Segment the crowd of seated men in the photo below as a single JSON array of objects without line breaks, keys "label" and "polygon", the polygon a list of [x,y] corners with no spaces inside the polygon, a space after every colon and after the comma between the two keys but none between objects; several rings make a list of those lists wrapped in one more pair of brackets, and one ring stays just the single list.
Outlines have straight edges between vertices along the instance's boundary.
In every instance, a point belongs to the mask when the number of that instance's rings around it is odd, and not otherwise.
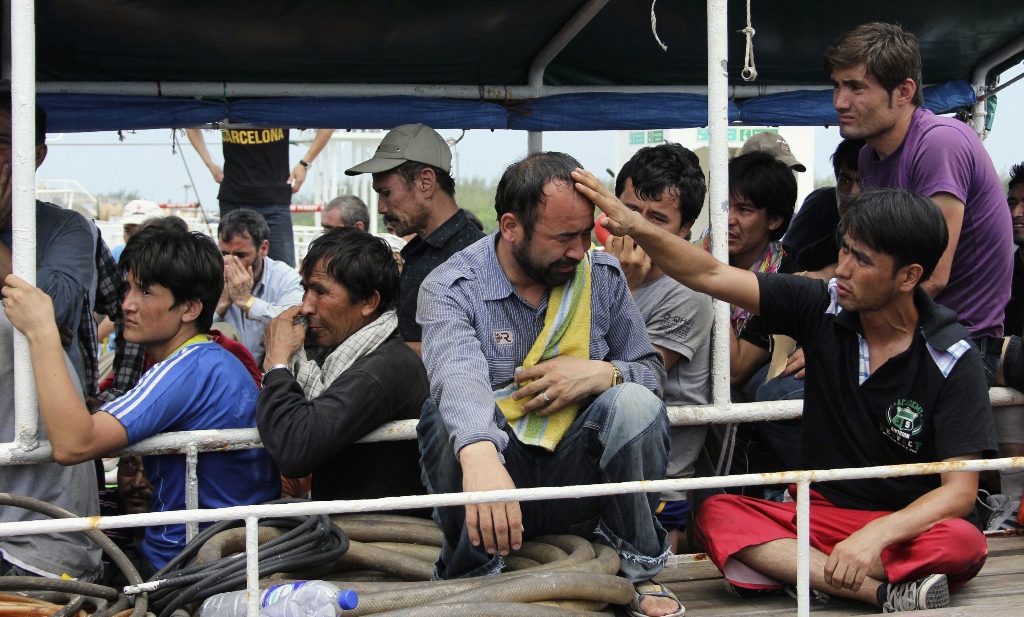
[{"label": "crowd of seated men", "polygon": [[[272,258],[271,230],[261,213],[242,206],[224,214],[214,241],[149,202],[132,202],[125,217],[125,243],[113,256],[93,224],[74,212],[37,202],[37,285],[11,275],[10,102],[0,112],[0,275],[4,283],[0,370],[3,439],[13,440],[13,330],[26,334],[36,382],[43,437],[52,445],[54,463],[0,467],[0,490],[36,497],[86,517],[100,512],[96,462],[157,433],[257,427],[265,449],[201,453],[200,508],[262,503],[287,495],[329,500],[690,477],[712,473],[707,426],[670,427],[665,406],[710,404],[712,299],[730,303],[730,379],[735,400],[805,399],[802,420],[754,425],[748,432],[767,444],[776,469],[819,469],[960,460],[1024,454],[1024,421],[1020,408],[993,414],[986,391],[993,384],[1024,388],[1024,262],[1014,246],[1024,246],[1024,167],[1012,169],[1008,195],[972,129],[923,109],[917,39],[897,26],[872,22],[842,35],[824,54],[844,141],[833,156],[837,187],[812,193],[794,219],[799,163],[776,132],[760,133],[729,165],[728,264],[710,257],[708,235],[689,241],[707,192],[698,156],[675,143],[642,148],[619,170],[613,192],[564,152],[533,153],[506,167],[494,196],[498,231],[488,235],[456,201],[449,146],[433,129],[416,123],[389,131],[374,156],[346,173],[370,173],[389,234],[370,235],[367,205],[349,195],[326,204],[323,234],[312,242],[298,269]],[[794,505],[791,489],[763,494],[628,494],[573,500],[494,503],[438,508],[431,514],[445,536],[434,574],[441,579],[497,573],[523,541],[543,534],[574,533],[597,538],[619,553],[621,574],[636,586],[630,615],[683,615],[682,601],[654,580],[671,553],[701,547],[721,570],[732,593],[747,598],[796,584]],[[964,472],[812,485],[811,586],[817,592],[853,598],[890,612],[940,607],[984,566],[986,548],[981,529],[1018,526],[1024,470],[1003,470],[978,511],[979,474]],[[91,582],[104,576],[98,549],[74,534],[0,538],[0,575],[66,576]],[[103,512],[185,509],[185,463],[181,454],[121,458],[118,489]],[[184,526],[171,524],[121,535],[145,576],[162,567],[185,546]],[[417,441],[357,443],[384,423],[418,418]],[[46,157],[45,114],[37,109],[36,165]],[[598,251],[591,245],[597,207],[611,236]],[[35,515],[7,508],[0,521],[24,520]],[[116,342],[106,361],[98,342],[109,334]]]}]

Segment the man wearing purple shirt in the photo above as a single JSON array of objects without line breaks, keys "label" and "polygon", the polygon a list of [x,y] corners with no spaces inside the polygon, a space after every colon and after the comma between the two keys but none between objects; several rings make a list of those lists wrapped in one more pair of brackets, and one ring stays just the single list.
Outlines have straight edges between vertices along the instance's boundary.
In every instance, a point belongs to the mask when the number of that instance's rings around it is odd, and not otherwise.
[{"label": "man wearing purple shirt", "polygon": [[931,278],[921,286],[938,302],[954,310],[983,355],[990,386],[997,371],[1002,343],[1004,307],[1009,299],[1013,252],[1012,226],[1000,180],[978,136],[966,125],[954,119],[938,117],[923,108],[921,62],[917,38],[895,25],[876,22],[862,25],[840,36],[825,54],[824,64],[834,83],[833,104],[839,116],[841,135],[847,139],[862,138],[867,143],[858,156],[861,189],[902,188],[930,198],[943,211],[949,231],[949,243]]}]

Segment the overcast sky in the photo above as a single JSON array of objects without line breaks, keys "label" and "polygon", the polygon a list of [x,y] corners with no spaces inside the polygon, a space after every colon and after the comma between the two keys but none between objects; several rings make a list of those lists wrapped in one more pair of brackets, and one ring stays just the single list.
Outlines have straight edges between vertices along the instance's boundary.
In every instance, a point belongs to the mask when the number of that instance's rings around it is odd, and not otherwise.
[{"label": "overcast sky", "polygon": [[[118,142],[118,134],[109,132],[51,135],[49,155],[38,173],[40,179],[74,179],[92,194],[129,190],[158,202],[194,200],[194,194],[184,188],[191,185],[185,163],[191,171],[198,194],[207,209],[215,209],[217,186],[195,152],[184,138],[184,162],[180,153],[172,153],[170,129],[125,133],[123,142]],[[471,130],[456,147],[456,173],[463,177],[479,176],[489,178],[499,177],[506,164],[526,153],[526,133],[518,131]],[[1024,81],[1011,85],[1001,93],[993,131],[985,144],[1000,174],[1024,159]],[[598,132],[564,132],[544,133],[544,149],[568,152],[578,158],[586,168],[602,171],[614,166],[614,131]],[[840,139],[837,128],[818,128],[816,132],[816,167],[820,176],[830,168],[828,158]],[[293,146],[291,160],[294,165],[306,151],[305,147]],[[1004,75],[1004,79],[1014,76],[1023,69],[1019,64]],[[212,155],[219,160],[221,156],[219,145],[210,148]],[[220,141],[216,133],[207,133],[208,142]],[[457,137],[461,131],[441,131],[447,137]]]}]

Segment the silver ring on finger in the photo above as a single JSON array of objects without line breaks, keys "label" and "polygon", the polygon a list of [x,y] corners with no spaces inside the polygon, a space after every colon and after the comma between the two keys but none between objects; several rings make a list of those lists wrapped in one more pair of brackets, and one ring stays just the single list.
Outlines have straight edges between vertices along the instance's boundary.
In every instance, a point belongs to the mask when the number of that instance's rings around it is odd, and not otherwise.
[{"label": "silver ring on finger", "polygon": [[550,404],[551,400],[548,395],[546,390],[541,393],[542,400],[543,399],[545,403],[546,404]]}]

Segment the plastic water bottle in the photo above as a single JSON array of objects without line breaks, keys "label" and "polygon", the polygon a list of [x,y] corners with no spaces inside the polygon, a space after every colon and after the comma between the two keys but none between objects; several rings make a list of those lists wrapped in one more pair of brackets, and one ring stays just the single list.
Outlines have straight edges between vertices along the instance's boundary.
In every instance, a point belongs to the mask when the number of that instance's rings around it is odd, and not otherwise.
[{"label": "plastic water bottle", "polygon": [[[343,610],[350,610],[356,607],[358,600],[356,592],[349,590],[342,590],[329,582],[318,580],[312,580],[272,586],[262,591],[259,598],[260,617],[334,617]],[[204,601],[198,613],[198,617],[245,617],[247,610],[247,591],[237,591],[215,595]]]}]

